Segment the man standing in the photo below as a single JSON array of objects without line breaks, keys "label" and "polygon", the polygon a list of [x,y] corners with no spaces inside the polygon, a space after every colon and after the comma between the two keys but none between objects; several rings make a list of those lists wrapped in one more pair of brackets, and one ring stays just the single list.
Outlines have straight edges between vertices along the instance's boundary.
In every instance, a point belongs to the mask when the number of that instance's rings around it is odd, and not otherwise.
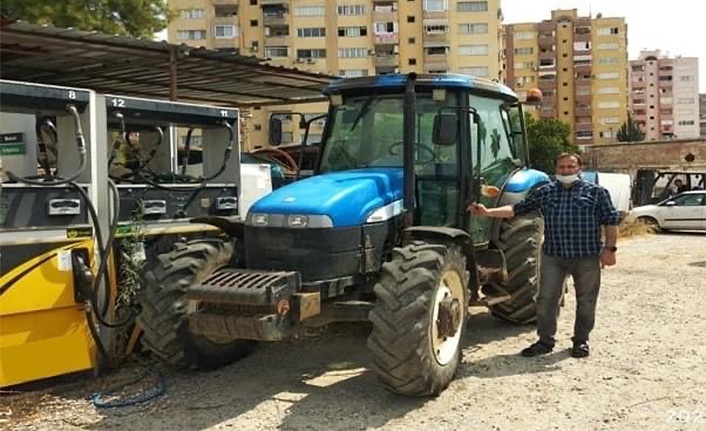
[{"label": "man standing", "polygon": [[[619,213],[614,207],[608,191],[599,185],[584,181],[579,177],[582,161],[579,155],[564,153],[556,159],[556,180],[530,191],[524,200],[516,204],[490,209],[479,203],[472,203],[468,209],[474,214],[487,217],[506,218],[523,215],[540,209],[544,215],[545,227],[539,293],[537,299],[538,341],[521,351],[522,356],[531,357],[551,352],[555,344],[559,303],[566,274],[571,274],[575,285],[577,304],[573,341],[572,357],[581,358],[589,355],[588,339],[595,322],[595,310],[600,286],[601,268],[616,264],[617,226],[619,222]],[[601,244],[601,225],[605,226],[605,245]]]}]

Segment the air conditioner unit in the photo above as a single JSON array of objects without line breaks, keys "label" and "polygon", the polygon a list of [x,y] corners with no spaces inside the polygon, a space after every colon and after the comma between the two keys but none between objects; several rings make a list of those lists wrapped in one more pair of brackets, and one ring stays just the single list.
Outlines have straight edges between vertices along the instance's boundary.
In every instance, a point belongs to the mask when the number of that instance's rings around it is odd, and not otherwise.
[{"label": "air conditioner unit", "polygon": [[374,49],[369,49],[368,51],[368,55],[370,56],[374,56],[376,53]]},{"label": "air conditioner unit", "polygon": [[306,60],[303,58],[296,58],[295,62],[298,63],[302,63]]},{"label": "air conditioner unit", "polygon": [[394,45],[393,49],[393,53],[395,54],[399,54],[399,45]]},{"label": "air conditioner unit", "polygon": [[306,61],[307,63],[312,64],[316,62],[316,59],[314,58],[307,58]]}]

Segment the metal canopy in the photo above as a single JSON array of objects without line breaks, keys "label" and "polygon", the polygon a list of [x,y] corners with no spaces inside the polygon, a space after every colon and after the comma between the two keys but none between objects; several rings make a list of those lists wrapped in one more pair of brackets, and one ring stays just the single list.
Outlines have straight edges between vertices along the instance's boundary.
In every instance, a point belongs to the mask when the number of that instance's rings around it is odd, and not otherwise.
[{"label": "metal canopy", "polygon": [[0,78],[91,89],[98,92],[243,107],[303,103],[325,100],[320,91],[335,77],[317,73],[264,64],[262,59],[224,52],[134,38],[30,24],[19,21],[1,21],[0,26]]}]

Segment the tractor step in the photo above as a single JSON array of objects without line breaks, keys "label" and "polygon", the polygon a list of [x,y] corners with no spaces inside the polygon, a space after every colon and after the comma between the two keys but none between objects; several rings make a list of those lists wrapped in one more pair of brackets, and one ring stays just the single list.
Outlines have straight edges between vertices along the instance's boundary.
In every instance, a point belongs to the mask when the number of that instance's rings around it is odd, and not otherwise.
[{"label": "tractor step", "polygon": [[468,305],[472,306],[484,306],[489,307],[496,304],[508,301],[512,298],[512,295],[504,295],[500,296],[485,296],[477,300],[473,301]]},{"label": "tractor step", "polygon": [[294,293],[300,289],[301,281],[300,273],[293,271],[268,271],[224,268],[215,272],[206,280],[187,289],[186,294],[186,299],[214,303],[277,307],[283,301],[288,301]]}]

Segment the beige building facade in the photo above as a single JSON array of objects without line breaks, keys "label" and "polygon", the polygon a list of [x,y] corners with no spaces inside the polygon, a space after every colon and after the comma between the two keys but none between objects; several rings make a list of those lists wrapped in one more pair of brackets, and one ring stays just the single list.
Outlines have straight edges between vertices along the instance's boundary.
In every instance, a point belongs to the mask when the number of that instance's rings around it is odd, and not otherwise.
[{"label": "beige building facade", "polygon": [[[468,1],[464,0],[169,0],[170,9],[179,11],[179,16],[168,27],[169,41],[265,58],[272,64],[325,73],[337,76],[360,76],[395,73],[460,73],[503,80],[502,17],[499,0]],[[271,114],[299,112],[310,118],[326,111],[326,103],[295,106],[253,108],[244,114],[250,118],[242,126],[246,131],[244,147],[248,149],[267,145],[267,121]],[[300,143],[299,115],[293,115],[283,126],[284,143]],[[308,142],[316,142],[321,136],[323,122],[315,122],[311,128]]]},{"label": "beige building facade", "polygon": [[699,108],[698,57],[670,57],[663,55],[658,50],[641,52],[639,58],[630,62],[630,107],[633,118],[641,127],[645,133],[645,140],[649,141],[669,139],[686,139],[695,138],[700,135],[699,116]]},{"label": "beige building facade", "polygon": [[529,88],[539,88],[543,92],[544,102],[536,116],[542,118],[558,118],[571,126],[574,140],[579,146],[615,142],[618,130],[627,117],[628,100],[627,75],[627,26],[624,18],[580,17],[576,9],[551,11],[551,19],[535,23],[519,23],[505,26],[505,51],[507,62],[507,82],[522,98]]}]

